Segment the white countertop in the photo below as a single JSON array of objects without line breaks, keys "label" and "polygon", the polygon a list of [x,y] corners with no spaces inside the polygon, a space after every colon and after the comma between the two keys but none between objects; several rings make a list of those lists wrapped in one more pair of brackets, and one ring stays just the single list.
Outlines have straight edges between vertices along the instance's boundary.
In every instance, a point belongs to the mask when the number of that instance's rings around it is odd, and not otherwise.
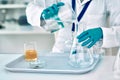
[{"label": "white countertop", "polygon": [[118,80],[114,78],[113,75],[112,69],[114,60],[114,57],[112,56],[107,56],[103,57],[103,59],[99,65],[98,64],[97,68],[90,72],[85,74],[51,74],[35,73],[17,73],[8,71],[4,69],[5,64],[6,64],[11,61],[20,56],[22,54],[0,54],[0,80]]}]

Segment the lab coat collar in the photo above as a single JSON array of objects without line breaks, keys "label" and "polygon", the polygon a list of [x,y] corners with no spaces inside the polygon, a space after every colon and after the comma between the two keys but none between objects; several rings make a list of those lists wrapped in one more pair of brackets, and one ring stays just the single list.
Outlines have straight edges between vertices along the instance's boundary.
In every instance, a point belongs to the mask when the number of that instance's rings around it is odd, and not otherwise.
[{"label": "lab coat collar", "polygon": [[83,5],[85,4],[89,1],[91,0],[83,0],[82,2],[79,0],[82,6]]}]

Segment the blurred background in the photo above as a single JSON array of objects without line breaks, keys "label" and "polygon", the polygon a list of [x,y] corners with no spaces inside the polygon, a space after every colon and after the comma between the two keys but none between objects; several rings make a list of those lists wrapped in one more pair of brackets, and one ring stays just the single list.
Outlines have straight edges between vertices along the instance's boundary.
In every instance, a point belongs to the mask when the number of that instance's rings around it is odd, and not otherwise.
[{"label": "blurred background", "polygon": [[51,51],[52,47],[54,43],[54,34],[52,34],[43,30],[39,28],[34,26],[34,27],[28,24],[25,13],[25,11],[27,4],[32,0],[0,0],[0,53],[23,53],[23,46],[25,42],[32,41],[36,41],[38,50],[41,51]]}]

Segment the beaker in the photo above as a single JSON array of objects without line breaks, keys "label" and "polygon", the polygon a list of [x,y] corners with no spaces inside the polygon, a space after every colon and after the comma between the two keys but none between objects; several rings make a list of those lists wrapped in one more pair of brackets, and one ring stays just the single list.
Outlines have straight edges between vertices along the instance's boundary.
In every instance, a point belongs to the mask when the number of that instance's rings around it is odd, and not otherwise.
[{"label": "beaker", "polygon": [[[55,32],[59,30],[60,30],[60,29],[65,27],[65,25],[70,23],[71,24],[73,19],[74,21],[76,19],[76,15],[72,8],[71,8],[70,4],[65,3],[65,5],[59,8],[59,10],[58,14],[57,14],[53,16],[48,19],[45,19],[45,15],[43,13],[41,16],[41,22],[40,26],[44,28],[46,30],[51,32]],[[46,12],[49,13],[49,12],[50,11]]]},{"label": "beaker", "polygon": [[116,35],[117,40],[115,41],[117,41],[119,45],[119,49],[116,56],[114,61],[113,68],[114,77],[118,79],[120,79],[120,32],[118,31],[117,30]]},{"label": "beaker", "polygon": [[[77,35],[78,35],[82,32],[84,31],[85,25],[82,23],[81,22],[82,26],[79,26],[77,21],[75,24],[75,34],[73,42],[70,53],[69,60],[69,64],[74,67],[86,68],[91,66],[93,64],[94,60],[92,50],[86,47],[81,46],[81,43],[78,43]],[[78,28],[79,27],[81,28]]]},{"label": "beaker", "polygon": [[38,56],[37,57],[38,54],[36,48],[36,42],[27,42],[25,43],[24,44],[24,48],[25,60],[28,61],[36,61]]},{"label": "beaker", "polygon": [[39,58],[37,50],[37,45],[35,41],[30,41],[32,42],[28,42],[24,43],[24,53],[25,57],[24,55],[25,59],[27,65],[28,64],[29,67],[32,68],[43,68],[45,65],[45,61],[40,59]]}]

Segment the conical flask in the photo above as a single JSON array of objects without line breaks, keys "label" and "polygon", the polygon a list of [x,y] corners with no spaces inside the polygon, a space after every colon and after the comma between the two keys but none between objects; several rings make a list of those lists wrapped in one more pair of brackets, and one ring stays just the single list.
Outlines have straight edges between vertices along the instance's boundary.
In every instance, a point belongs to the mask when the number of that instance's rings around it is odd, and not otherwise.
[{"label": "conical flask", "polygon": [[70,53],[69,60],[69,64],[74,67],[86,68],[92,65],[94,61],[93,54],[91,50],[92,49],[85,48],[87,47],[82,47],[80,42],[79,44],[77,39],[78,38],[76,38],[79,33],[80,35],[80,31],[85,31],[84,30],[84,28],[83,28],[80,30],[78,29],[78,25],[76,22],[75,27],[75,34],[73,42]]}]

